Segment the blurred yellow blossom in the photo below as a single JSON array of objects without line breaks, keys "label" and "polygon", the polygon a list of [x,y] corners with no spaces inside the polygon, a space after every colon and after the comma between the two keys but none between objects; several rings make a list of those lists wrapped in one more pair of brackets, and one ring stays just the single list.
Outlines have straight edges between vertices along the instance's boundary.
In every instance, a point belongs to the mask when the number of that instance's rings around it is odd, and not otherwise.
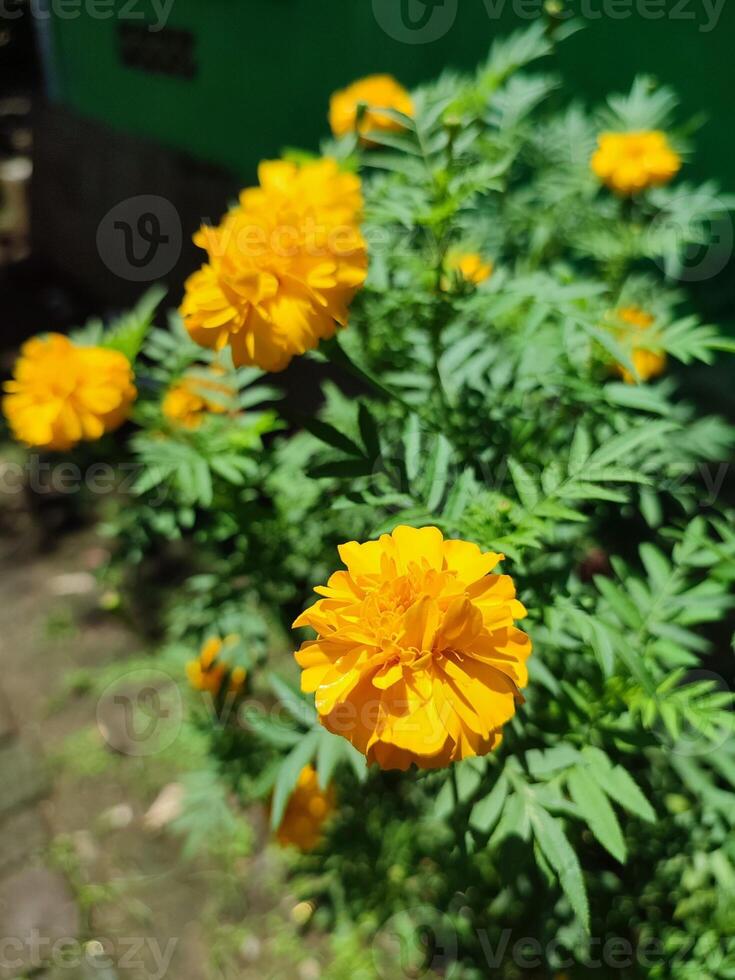
[{"label": "blurred yellow blossom", "polygon": [[463,280],[474,285],[479,285],[489,279],[493,273],[494,267],[492,262],[483,258],[480,254],[475,252],[467,253],[453,252],[447,258],[446,265],[449,270],[458,272]]},{"label": "blurred yellow blossom", "polygon": [[322,837],[323,827],[335,808],[335,795],[332,785],[325,790],[320,788],[316,771],[310,764],[302,769],[296,786],[289,800],[279,827],[276,833],[276,839],[281,846],[293,846],[304,852],[312,850],[318,845]]},{"label": "blurred yellow blossom", "polygon": [[26,341],[15,366],[13,379],[5,383],[3,409],[15,438],[29,446],[52,450],[69,450],[82,441],[93,441],[120,426],[128,416],[130,408],[137,395],[132,367],[126,357],[120,352],[104,348],[77,345],[64,335],[53,333]]},{"label": "blurred yellow blossom", "polygon": [[647,381],[663,373],[667,364],[667,357],[657,344],[655,326],[655,318],[649,313],[636,306],[621,307],[614,313],[619,324],[615,329],[616,336],[629,351],[637,374],[636,378],[624,365],[616,365],[615,369],[627,384],[634,384],[638,381]]},{"label": "blurred yellow blossom", "polygon": [[349,304],[367,276],[367,250],[359,228],[362,206],[361,184],[357,175],[340,171],[336,160],[325,158],[300,164],[284,161],[263,162],[259,169],[260,187],[243,190],[239,206],[228,213],[218,227],[202,227],[193,240],[208,252],[209,262],[187,280],[181,313],[191,337],[204,347],[219,350],[230,344],[234,365],[256,365],[267,371],[282,371],[295,355],[303,354],[347,324]]},{"label": "blurred yellow blossom", "polygon": [[331,96],[329,118],[333,135],[340,137],[357,130],[364,137],[371,132],[384,131],[399,131],[402,127],[400,122],[380,109],[392,109],[412,117],[414,110],[413,102],[407,90],[389,74],[375,74],[356,81],[344,89],[336,92]]},{"label": "blurred yellow blossom", "polygon": [[209,692],[214,698],[224,691],[234,694],[243,693],[247,676],[245,668],[238,666],[233,668],[227,659],[227,649],[237,645],[238,637],[230,634],[224,640],[214,636],[205,642],[197,658],[187,664],[186,671],[191,687],[198,691]]},{"label": "blurred yellow blossom", "polygon": [[605,132],[598,137],[598,148],[591,158],[591,168],[601,182],[621,196],[629,196],[648,188],[666,184],[678,173],[682,164],[680,156],[671,148],[665,133],[658,131],[637,132]]},{"label": "blurred yellow blossom", "polygon": [[[209,379],[192,375],[181,378],[172,384],[166,392],[162,404],[163,415],[174,425],[193,430],[199,428],[207,414],[225,415],[229,410],[227,402],[232,402],[235,393],[232,388],[215,377],[224,373],[223,369],[213,365],[211,371],[213,377]],[[210,392],[213,397],[207,397]]]}]

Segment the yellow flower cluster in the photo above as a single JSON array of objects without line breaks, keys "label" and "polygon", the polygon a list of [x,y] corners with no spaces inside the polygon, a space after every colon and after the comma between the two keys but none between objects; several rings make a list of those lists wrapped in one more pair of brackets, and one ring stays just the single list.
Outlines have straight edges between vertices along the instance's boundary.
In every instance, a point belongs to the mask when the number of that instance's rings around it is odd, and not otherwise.
[{"label": "yellow flower cluster", "polygon": [[231,635],[223,639],[214,636],[205,642],[197,658],[187,664],[186,671],[190,684],[194,690],[210,693],[214,698],[223,693],[235,695],[243,693],[248,673],[243,667],[232,667],[226,657],[227,649],[238,644],[238,636]]},{"label": "yellow flower cluster", "polygon": [[320,788],[316,771],[310,764],[302,769],[296,786],[290,798],[276,834],[276,839],[281,846],[293,846],[304,852],[312,850],[318,845],[322,837],[324,825],[335,809],[335,794],[331,785],[326,791]]},{"label": "yellow flower cluster", "polygon": [[635,384],[638,380],[645,381],[658,376],[664,372],[667,362],[666,354],[656,344],[655,319],[652,315],[636,306],[619,308],[614,315],[619,323],[615,328],[616,336],[630,351],[632,361],[636,371],[637,379],[624,365],[617,365],[616,370],[626,383]]},{"label": "yellow flower cluster", "polygon": [[666,184],[679,172],[682,162],[680,156],[672,149],[665,134],[659,130],[638,132],[605,132],[598,137],[598,148],[591,158],[591,168],[601,182],[621,196],[630,196],[645,189]]},{"label": "yellow flower cluster", "polygon": [[[172,384],[167,391],[162,402],[162,414],[175,426],[191,430],[195,430],[199,428],[207,414],[223,415],[229,411],[227,402],[233,400],[234,392],[230,386],[219,381],[214,376],[211,380],[195,376],[185,376]],[[215,376],[224,373],[222,369],[214,365],[210,372]],[[208,397],[208,394],[220,397]]]},{"label": "yellow flower cluster", "polygon": [[293,627],[310,626],[318,637],[305,642],[295,656],[302,669],[301,690],[314,693],[321,724],[334,733],[346,737],[367,759],[385,769],[438,768],[464,758],[486,754],[500,744],[502,727],[514,714],[527,678],[526,661],[531,651],[531,640],[513,624],[527,613],[515,596],[514,582],[508,575],[490,574],[504,556],[483,552],[472,542],[445,539],[438,529],[400,526],[377,541],[343,544],[338,551],[348,570],[334,573],[326,586],[315,589],[323,597],[297,619]]},{"label": "yellow flower cluster", "polygon": [[330,102],[329,120],[333,135],[340,137],[357,131],[369,146],[371,142],[366,139],[368,133],[398,131],[402,128],[400,122],[387,113],[380,110],[392,109],[400,112],[407,116],[412,116],[414,111],[413,102],[408,92],[391,76],[386,74],[376,74],[358,80],[343,90],[333,93]]},{"label": "yellow flower cluster", "polygon": [[30,447],[61,451],[70,449],[82,441],[93,441],[120,426],[126,419],[137,394],[131,365],[122,353],[104,348],[76,345],[66,336],[54,333],[31,339],[24,344],[14,369],[14,377],[4,385],[3,409],[15,438]]},{"label": "yellow flower cluster", "polygon": [[493,263],[484,259],[480,254],[475,252],[467,253],[451,252],[447,258],[446,265],[450,272],[457,272],[464,281],[473,285],[479,285],[488,280],[494,271]]},{"label": "yellow flower cluster", "polygon": [[335,160],[325,158],[302,164],[280,161],[261,163],[259,170],[259,187],[242,191],[239,206],[230,211],[217,228],[202,227],[194,241],[207,251],[209,261],[187,281],[181,313],[191,337],[203,347],[220,350],[229,344],[235,366],[256,365],[267,371],[281,371],[294,356],[313,348],[347,323],[349,303],[367,275],[367,252],[359,227],[363,203],[359,177],[340,170]]}]

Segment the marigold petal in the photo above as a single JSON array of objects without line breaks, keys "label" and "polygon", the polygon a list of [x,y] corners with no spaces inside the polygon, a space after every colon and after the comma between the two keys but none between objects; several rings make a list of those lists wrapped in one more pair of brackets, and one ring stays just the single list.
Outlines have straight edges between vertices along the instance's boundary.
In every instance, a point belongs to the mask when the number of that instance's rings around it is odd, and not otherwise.
[{"label": "marigold petal", "polygon": [[406,572],[411,564],[416,563],[426,562],[430,568],[438,570],[442,568],[444,556],[444,542],[442,532],[436,527],[415,528],[411,526],[399,525],[394,530],[391,535],[397,567],[399,574]]},{"label": "marigold petal", "polygon": [[520,699],[519,687],[527,682],[525,661],[532,649],[527,635],[514,626],[514,619],[525,613],[510,577],[486,574],[502,557],[483,554],[477,546],[449,547],[438,529],[399,528],[370,543],[347,542],[339,552],[349,571],[335,574],[319,592],[325,596],[295,622],[315,628],[319,639],[305,643],[295,657],[303,669],[302,688],[315,691],[315,703],[322,722],[329,730],[348,738],[357,749],[381,766],[435,768],[468,756],[491,751],[498,742],[501,727],[513,716]]}]

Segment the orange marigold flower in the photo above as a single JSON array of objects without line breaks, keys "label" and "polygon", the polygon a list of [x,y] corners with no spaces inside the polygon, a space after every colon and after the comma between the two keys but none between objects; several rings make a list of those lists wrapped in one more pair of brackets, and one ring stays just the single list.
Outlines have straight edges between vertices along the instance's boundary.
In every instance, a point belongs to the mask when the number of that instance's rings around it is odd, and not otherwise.
[{"label": "orange marigold flower", "polygon": [[245,668],[238,666],[233,668],[227,660],[226,651],[238,643],[238,636],[230,635],[223,640],[218,637],[209,638],[204,644],[198,657],[187,664],[186,669],[188,679],[193,689],[203,692],[209,692],[214,698],[224,691],[232,694],[240,694],[244,689],[247,677]]},{"label": "orange marigold flower", "polygon": [[[234,396],[234,391],[230,386],[214,379],[208,379],[192,375],[181,378],[169,387],[162,402],[162,413],[173,425],[192,430],[199,429],[206,414],[225,414],[230,410],[228,404]],[[225,373],[214,364],[210,370],[213,375]]]},{"label": "orange marigold flower", "polygon": [[324,596],[298,618],[293,627],[311,626],[318,638],[305,642],[295,656],[302,669],[301,690],[314,693],[321,724],[334,733],[344,736],[372,762],[386,769],[437,768],[467,757],[486,754],[499,744],[502,726],[513,716],[527,680],[526,661],[532,649],[528,636],[513,624],[527,613],[515,596],[514,581],[507,575],[489,575],[504,556],[483,552],[472,542],[445,539],[436,527],[415,528],[400,526],[377,541],[343,544],[338,551],[348,570],[336,572],[317,593]]},{"label": "orange marigold flower", "polygon": [[3,409],[15,438],[29,446],[51,450],[69,450],[81,441],[93,441],[118,427],[124,422],[137,395],[132,367],[126,357],[120,352],[104,348],[79,346],[63,335],[53,333],[26,341],[16,363],[12,380],[6,382]]},{"label": "orange marigold flower", "polygon": [[256,365],[267,371],[282,371],[294,356],[316,347],[321,339],[332,338],[338,327],[347,325],[349,304],[367,276],[367,250],[358,226],[363,204],[358,176],[340,171],[335,160],[327,158],[300,165],[283,161],[261,163],[259,170],[260,186],[242,192],[239,205],[227,214],[218,228],[202,228],[193,240],[208,252],[210,262],[188,279],[180,313],[193,340],[208,348],[218,350],[230,345],[235,366]]},{"label": "orange marigold flower", "polygon": [[648,188],[666,184],[678,173],[682,164],[681,158],[671,147],[665,134],[660,131],[602,133],[598,138],[598,148],[591,158],[591,168],[601,182],[621,196],[629,196]]},{"label": "orange marigold flower", "polygon": [[323,827],[335,808],[335,795],[332,785],[325,790],[320,788],[316,771],[310,764],[302,769],[296,786],[290,798],[276,834],[276,839],[281,846],[294,846],[305,852],[312,850],[318,845],[322,837]]},{"label": "orange marigold flower", "polygon": [[458,272],[463,280],[474,285],[479,285],[490,278],[494,269],[493,263],[484,259],[480,253],[450,253],[446,263],[448,270]]},{"label": "orange marigold flower", "polygon": [[388,74],[375,74],[356,81],[346,88],[333,94],[330,101],[329,121],[333,134],[338,137],[357,131],[364,137],[371,132],[380,131],[398,131],[402,129],[401,123],[380,109],[395,109],[407,116],[412,116],[414,111],[413,102],[407,90]]},{"label": "orange marigold flower", "polygon": [[632,384],[659,376],[664,372],[667,364],[666,354],[656,345],[655,318],[649,313],[635,306],[619,308],[614,314],[624,326],[616,327],[615,333],[624,345],[630,349],[631,359],[636,370],[637,378],[624,365],[616,365],[615,370],[627,384]]}]

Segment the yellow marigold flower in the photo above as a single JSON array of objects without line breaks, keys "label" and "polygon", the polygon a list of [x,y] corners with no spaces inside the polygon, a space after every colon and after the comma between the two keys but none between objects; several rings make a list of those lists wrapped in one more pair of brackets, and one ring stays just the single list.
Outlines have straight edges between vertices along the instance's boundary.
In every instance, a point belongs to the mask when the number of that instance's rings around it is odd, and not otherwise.
[{"label": "yellow marigold flower", "polygon": [[332,337],[338,327],[347,325],[349,303],[364,282],[367,270],[367,251],[358,226],[363,202],[358,176],[340,171],[335,160],[326,158],[300,165],[282,161],[261,163],[259,170],[260,186],[242,192],[239,206],[232,210],[217,228],[202,228],[193,240],[208,252],[210,262],[188,279],[181,312],[190,335],[200,345],[219,351],[229,343],[235,365],[256,365],[267,371],[282,371],[293,357],[317,346],[320,340]]},{"label": "yellow marigold flower", "polygon": [[[217,381],[193,376],[185,376],[172,384],[167,391],[162,402],[162,413],[173,425],[192,430],[198,429],[207,414],[225,414],[229,411],[226,401],[233,398],[234,394],[232,387]],[[213,375],[225,373],[214,364],[211,369]],[[208,393],[219,395],[220,399],[207,397]]]},{"label": "yellow marigold flower", "polygon": [[479,253],[449,253],[446,264],[449,270],[458,272],[463,280],[474,285],[479,285],[490,278],[494,269],[493,263],[485,260]]},{"label": "yellow marigold flower", "polygon": [[81,441],[93,441],[124,423],[137,394],[131,365],[122,353],[104,348],[79,346],[63,335],[53,333],[26,341],[16,362],[13,380],[6,382],[3,409],[15,438],[29,446],[51,450],[69,450]]},{"label": "yellow marigold flower", "polygon": [[187,676],[193,689],[202,692],[208,692],[215,698],[224,690],[232,694],[240,694],[244,689],[248,672],[242,667],[231,667],[226,658],[226,649],[238,643],[238,637],[231,635],[223,640],[217,637],[210,638],[204,644],[197,658],[186,665]]},{"label": "yellow marigold flower", "polygon": [[329,121],[333,134],[339,138],[357,130],[363,138],[372,131],[396,131],[402,129],[401,124],[380,109],[391,109],[396,110],[408,116],[412,116],[414,111],[413,103],[408,91],[391,76],[386,74],[376,74],[356,81],[346,88],[333,94],[330,101]]},{"label": "yellow marigold flower", "polygon": [[639,132],[603,132],[598,138],[598,148],[591,158],[591,168],[598,178],[607,186],[621,196],[630,196],[647,188],[666,184],[678,173],[682,164],[681,158],[671,147],[665,134],[659,130]]},{"label": "yellow marigold flower", "polygon": [[635,384],[638,380],[646,381],[663,373],[667,364],[666,354],[657,347],[654,327],[655,319],[652,315],[636,306],[619,308],[614,314],[625,326],[616,328],[616,335],[630,349],[632,361],[637,373],[637,379],[624,365],[616,365],[615,369],[626,383]]},{"label": "yellow marigold flower", "polygon": [[322,837],[323,826],[335,808],[335,797],[332,785],[325,791],[320,788],[316,771],[310,764],[302,769],[296,786],[289,800],[280,825],[276,833],[276,839],[281,846],[294,846],[305,852],[312,850],[318,845]]},{"label": "yellow marigold flower", "polygon": [[472,542],[445,539],[436,527],[415,528],[400,526],[377,541],[344,543],[338,551],[348,570],[334,573],[326,586],[315,589],[323,597],[297,619],[293,627],[311,626],[318,639],[305,642],[295,656],[302,669],[301,690],[314,693],[320,720],[328,730],[346,737],[358,750],[385,769],[437,768],[467,757],[486,754],[499,744],[502,726],[513,716],[528,678],[525,663],[532,649],[528,636],[513,624],[527,613],[515,596],[514,581],[507,575],[489,575],[504,556],[483,552]]}]

